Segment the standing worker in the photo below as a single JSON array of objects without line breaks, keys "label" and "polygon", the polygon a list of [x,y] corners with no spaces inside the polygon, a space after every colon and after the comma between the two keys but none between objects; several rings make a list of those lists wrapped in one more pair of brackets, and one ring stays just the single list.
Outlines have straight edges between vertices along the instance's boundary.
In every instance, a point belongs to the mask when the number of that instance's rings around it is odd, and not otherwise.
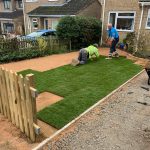
[{"label": "standing worker", "polygon": [[119,55],[116,50],[116,46],[119,41],[119,35],[117,31],[114,27],[113,28],[111,23],[109,24],[108,25],[108,36],[106,41],[110,47],[110,50],[108,58],[105,59],[112,59],[112,56],[119,57]]},{"label": "standing worker", "polygon": [[90,45],[90,46],[86,48],[82,48],[79,53],[78,59],[73,59],[71,64],[74,66],[76,66],[80,64],[82,64],[80,65],[86,64],[86,63],[88,59],[93,60],[98,58],[99,56],[98,48],[98,44],[92,44],[94,45]]}]

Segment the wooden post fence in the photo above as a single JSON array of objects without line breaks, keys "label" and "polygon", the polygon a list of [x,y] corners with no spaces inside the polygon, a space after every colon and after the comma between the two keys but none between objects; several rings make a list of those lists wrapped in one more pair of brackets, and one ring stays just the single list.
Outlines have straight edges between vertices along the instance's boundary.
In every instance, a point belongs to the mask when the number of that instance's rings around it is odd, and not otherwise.
[{"label": "wooden post fence", "polygon": [[33,74],[30,74],[25,77],[16,73],[7,70],[2,67],[1,69],[0,67],[0,113],[6,117],[23,132],[34,142],[35,142],[36,137],[35,128],[40,128],[35,124],[37,123],[36,112],[36,101],[37,91],[34,87]]}]

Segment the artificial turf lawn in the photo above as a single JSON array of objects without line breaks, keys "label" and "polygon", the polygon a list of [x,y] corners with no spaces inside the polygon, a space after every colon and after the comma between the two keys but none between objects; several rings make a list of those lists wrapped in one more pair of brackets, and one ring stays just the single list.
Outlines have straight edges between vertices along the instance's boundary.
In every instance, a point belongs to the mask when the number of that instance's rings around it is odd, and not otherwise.
[{"label": "artificial turf lawn", "polygon": [[44,109],[37,113],[38,118],[51,125],[59,129],[68,123],[90,107],[98,101],[107,95],[126,81],[143,69],[136,65],[131,61],[123,57],[117,59],[107,60],[106,61],[104,57],[100,57],[98,61],[88,62],[86,65],[75,67],[69,65],[57,68],[57,69],[50,70],[43,72],[39,72],[31,70],[28,70],[21,72],[24,75],[28,73],[32,73],[35,75],[36,87],[40,93],[45,91],[53,93],[60,96],[64,97],[64,99],[50,106],[48,106]]}]

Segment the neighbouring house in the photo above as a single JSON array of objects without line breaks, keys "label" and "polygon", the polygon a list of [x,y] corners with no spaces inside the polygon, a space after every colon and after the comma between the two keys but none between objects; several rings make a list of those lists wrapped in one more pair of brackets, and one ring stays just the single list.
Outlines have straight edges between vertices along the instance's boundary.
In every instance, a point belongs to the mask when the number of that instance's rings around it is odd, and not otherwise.
[{"label": "neighbouring house", "polygon": [[23,34],[24,32],[24,27],[23,10],[23,5],[22,0],[0,0],[0,34],[13,33],[15,32],[17,34]]},{"label": "neighbouring house", "polygon": [[[150,51],[150,46],[149,42],[150,36],[150,0],[25,0],[24,5],[25,22],[25,27],[26,33],[32,32],[32,31],[40,29],[55,29],[57,25],[60,18],[67,15],[72,16],[92,16],[102,20],[102,38],[101,42],[105,41],[105,40],[107,33],[107,25],[108,23],[112,23],[115,28],[119,31],[121,41],[126,37],[127,33],[131,32],[135,32],[137,35],[137,42],[143,40],[144,43],[144,49]],[[144,41],[143,37],[145,38]]]},{"label": "neighbouring house", "polygon": [[[102,19],[103,25],[103,34],[102,32],[103,38],[102,36],[103,40],[104,41],[106,37],[107,24],[110,23],[112,23],[114,27],[118,30],[120,35],[120,39],[123,40],[124,37],[125,39],[126,34],[130,32],[136,32],[137,36],[137,40],[140,42],[142,41],[144,44],[144,50],[150,51],[150,41],[149,43],[150,37],[150,0],[103,0],[103,6],[102,4],[103,11],[103,15]],[[137,45],[137,49],[138,51],[138,47]]]},{"label": "neighbouring house", "polygon": [[81,16],[79,15],[86,16],[91,16],[101,19],[101,4],[99,0],[27,0],[24,2],[25,22],[25,27],[26,33],[29,33],[36,30],[41,29],[55,29],[57,25],[60,18],[64,16],[74,16],[76,15]]}]

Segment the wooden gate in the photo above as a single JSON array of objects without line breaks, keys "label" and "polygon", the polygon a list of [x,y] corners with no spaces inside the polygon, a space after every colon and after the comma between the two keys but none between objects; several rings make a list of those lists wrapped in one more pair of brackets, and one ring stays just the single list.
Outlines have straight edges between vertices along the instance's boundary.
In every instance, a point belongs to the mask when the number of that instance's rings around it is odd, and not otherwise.
[{"label": "wooden gate", "polygon": [[11,71],[5,70],[4,68],[0,68],[0,113],[6,117],[23,132],[34,142],[36,137],[35,130],[34,126],[35,127],[37,122],[36,115],[36,102],[37,90],[32,87],[33,85],[33,74],[28,75],[25,77],[21,76],[23,75],[18,75],[18,74]]}]

